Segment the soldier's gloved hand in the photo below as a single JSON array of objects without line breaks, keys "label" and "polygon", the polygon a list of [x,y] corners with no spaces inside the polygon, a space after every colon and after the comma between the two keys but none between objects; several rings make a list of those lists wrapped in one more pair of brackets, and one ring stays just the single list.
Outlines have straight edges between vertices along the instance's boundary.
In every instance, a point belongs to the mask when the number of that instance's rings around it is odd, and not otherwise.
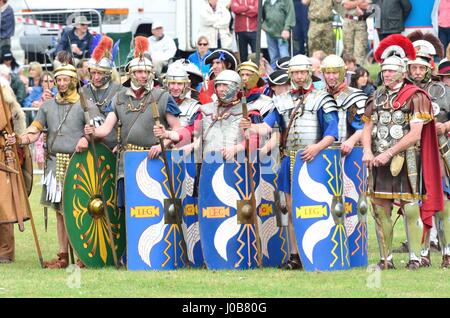
[{"label": "soldier's gloved hand", "polygon": [[9,145],[13,145],[17,142],[16,137],[17,136],[13,133],[14,134],[8,135],[10,134],[6,135],[6,144]]},{"label": "soldier's gloved hand", "polygon": [[149,159],[153,159],[157,157],[162,151],[161,146],[159,145],[154,145],[156,146],[152,146],[148,152],[148,157]]},{"label": "soldier's gloved hand", "polygon": [[83,136],[84,137],[81,137],[76,146],[76,152],[81,152],[85,151],[88,147],[89,143],[87,139]]},{"label": "soldier's gloved hand", "polygon": [[245,130],[251,128],[251,122],[249,118],[242,118],[239,125],[241,129]]},{"label": "soldier's gloved hand", "polygon": [[348,154],[352,151],[354,145],[353,144],[353,143],[347,140],[341,144],[341,152],[343,156],[347,155]]},{"label": "soldier's gloved hand", "polygon": [[442,135],[446,133],[447,131],[446,125],[443,123],[439,122],[435,122],[435,124],[436,130],[438,135]]},{"label": "soldier's gloved hand", "polygon": [[95,127],[92,125],[85,125],[84,130],[84,134],[87,135],[95,135]]},{"label": "soldier's gloved hand", "polygon": [[363,154],[362,160],[364,165],[366,165],[370,170],[373,166],[374,156],[372,152],[373,151],[367,150],[369,151],[364,151]]},{"label": "soldier's gloved hand", "polygon": [[154,125],[153,130],[153,134],[154,132],[155,137],[160,138],[167,138],[166,133],[166,131],[163,125],[161,124],[157,125]]},{"label": "soldier's gloved hand", "polygon": [[320,150],[318,145],[314,144],[313,145],[309,145],[305,147],[304,151],[302,152],[301,159],[306,162],[308,162],[312,161],[319,152]]}]

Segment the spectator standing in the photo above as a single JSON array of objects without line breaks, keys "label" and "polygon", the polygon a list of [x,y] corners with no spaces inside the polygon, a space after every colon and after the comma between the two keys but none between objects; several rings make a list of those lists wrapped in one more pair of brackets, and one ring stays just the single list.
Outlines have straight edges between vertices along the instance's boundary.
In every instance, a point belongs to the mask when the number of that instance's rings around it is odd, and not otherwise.
[{"label": "spectator standing", "polygon": [[409,0],[373,0],[373,4],[379,5],[380,9],[380,25],[377,29],[380,41],[392,34],[399,34],[404,31],[404,23],[412,8],[412,6]]},{"label": "spectator standing", "polygon": [[306,51],[306,47],[308,42],[308,31],[309,27],[308,12],[308,7],[301,2],[301,0],[293,0],[294,4],[295,11],[296,21],[295,27],[293,29],[294,51],[293,55],[302,54],[307,55]]},{"label": "spectator standing", "polygon": [[93,39],[93,37],[88,30],[88,25],[92,23],[84,16],[78,16],[74,19],[73,28],[65,31],[61,37],[61,40],[58,45],[55,51],[56,54],[61,51],[72,52],[74,57],[78,59],[89,58],[91,53],[89,50]]},{"label": "spectator standing", "polygon": [[231,17],[230,11],[223,5],[217,2],[219,0],[204,0],[199,8],[200,12],[200,28],[199,33],[206,36],[208,38],[211,50],[222,48],[228,50],[232,50],[232,36],[229,28]]},{"label": "spectator standing", "polygon": [[440,3],[438,3],[438,34],[439,38],[443,45],[445,50],[449,45],[450,41],[450,0],[435,0]]},{"label": "spectator standing", "polygon": [[344,15],[343,32],[344,52],[354,56],[358,64],[363,65],[365,57],[367,53],[368,40],[368,36],[366,19],[369,12],[369,6],[372,1],[370,0],[342,0],[342,3]]},{"label": "spectator standing", "polygon": [[234,25],[234,30],[236,34],[238,43],[240,60],[242,63],[248,59],[248,46],[250,45],[252,52],[256,52],[256,40],[258,13],[258,0],[231,0],[231,11],[235,14]]},{"label": "spectator standing", "polygon": [[169,60],[175,56],[177,49],[176,45],[174,41],[171,37],[164,34],[163,24],[159,21],[155,21],[152,25],[151,31],[153,35],[149,37],[149,51],[153,65],[155,69],[156,75],[159,76],[164,68],[168,65]]},{"label": "spectator standing", "polygon": [[10,38],[14,35],[15,29],[15,22],[14,11],[11,6],[7,4],[8,0],[0,0],[0,52],[9,51],[11,50],[11,43]]},{"label": "spectator standing", "polygon": [[335,36],[333,31],[333,8],[339,0],[302,0],[302,3],[309,6],[308,15],[309,21],[310,21],[308,33],[308,49],[310,53],[318,50],[322,50],[327,54],[335,54]]},{"label": "spectator standing", "polygon": [[289,43],[288,41],[291,36],[290,32],[295,25],[295,9],[292,0],[265,0],[263,7],[263,18],[262,29],[266,32],[268,48],[271,63],[274,64],[279,59],[283,57],[289,56]]}]

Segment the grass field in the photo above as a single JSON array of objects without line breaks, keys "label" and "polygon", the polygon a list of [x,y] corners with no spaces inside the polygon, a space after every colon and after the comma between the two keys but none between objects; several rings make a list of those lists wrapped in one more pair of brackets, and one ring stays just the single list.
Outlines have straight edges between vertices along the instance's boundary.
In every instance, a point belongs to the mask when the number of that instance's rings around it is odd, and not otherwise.
[{"label": "grass field", "polygon": [[[14,264],[0,265],[0,297],[170,297],[230,297],[237,298],[260,297],[381,297],[450,297],[450,272],[439,268],[441,257],[436,253],[432,254],[433,267],[416,271],[408,271],[404,267],[408,254],[396,254],[394,258],[397,269],[384,272],[374,272],[365,268],[336,272],[319,272],[287,271],[271,268],[243,271],[223,271],[193,270],[132,272],[112,268],[100,269],[83,269],[79,272],[63,270],[44,270],[40,268],[31,231],[31,225],[27,221],[25,233],[21,233],[16,229],[16,260]],[[31,198],[31,203],[45,261],[54,257],[57,251],[57,247],[54,212],[50,212],[48,233],[44,232],[43,212],[37,201],[42,188],[36,183]],[[373,224],[370,219],[370,229],[369,252],[370,264],[375,264],[378,260]],[[398,246],[405,237],[403,223],[400,219],[395,228],[394,246]],[[75,277],[79,277],[79,288],[74,287]]]}]

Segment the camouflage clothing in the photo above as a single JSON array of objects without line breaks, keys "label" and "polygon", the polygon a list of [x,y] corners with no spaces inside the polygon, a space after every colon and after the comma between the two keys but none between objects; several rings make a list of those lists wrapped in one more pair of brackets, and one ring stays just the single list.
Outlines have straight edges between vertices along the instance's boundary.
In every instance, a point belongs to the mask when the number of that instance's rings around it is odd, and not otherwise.
[{"label": "camouflage clothing", "polygon": [[367,29],[367,25],[365,20],[359,21],[346,18],[344,20],[343,29],[344,52],[349,54],[355,57],[358,65],[363,65],[367,53],[368,35]]},{"label": "camouflage clothing", "polygon": [[332,22],[320,23],[315,22],[311,20],[308,33],[308,47],[310,55],[312,55],[314,51],[323,50],[327,55],[335,53],[335,36],[333,31],[332,33]]},{"label": "camouflage clothing", "polygon": [[[343,29],[344,53],[348,53],[356,58],[357,64],[363,65],[365,57],[367,53],[368,36],[366,19],[356,8],[348,9],[343,8],[343,18],[344,16]],[[365,0],[366,4],[370,4],[372,0]],[[355,2],[357,1],[345,0],[345,2]]]},{"label": "camouflage clothing", "polygon": [[332,11],[335,4],[335,0],[310,0],[309,5],[308,16],[310,23],[308,34],[308,47],[310,55],[312,55],[314,51],[323,50],[327,54],[335,54],[335,40],[332,23],[333,17]]}]

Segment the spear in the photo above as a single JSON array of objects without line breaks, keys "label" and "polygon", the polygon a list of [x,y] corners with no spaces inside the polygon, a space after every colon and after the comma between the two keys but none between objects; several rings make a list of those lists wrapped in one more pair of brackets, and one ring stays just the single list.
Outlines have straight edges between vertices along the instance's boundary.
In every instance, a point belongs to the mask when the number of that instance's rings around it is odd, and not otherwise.
[{"label": "spear", "polygon": [[[249,134],[245,134],[245,163],[248,177],[250,182],[251,200],[251,204],[255,228],[255,232],[257,247],[258,267],[262,268],[262,258],[261,247],[260,236],[256,203],[254,179],[252,174],[253,170],[253,164],[250,157],[250,145]],[[241,98],[242,110],[242,114],[243,118],[248,118],[248,114],[247,101],[244,93]]]},{"label": "spear", "polygon": [[[173,181],[171,177],[168,161],[163,140],[163,138],[159,138],[160,147],[162,152],[161,152],[165,168],[167,175],[167,179],[169,184],[170,196],[171,202],[173,206],[175,215],[175,219],[180,231],[180,235],[183,247],[185,251],[186,263],[188,268],[190,268],[189,261],[187,257],[187,247],[182,228],[181,220],[179,214],[179,207],[175,201],[176,197],[174,189]],[[156,102],[154,100],[151,105],[152,107],[152,114],[156,125],[160,125],[160,118],[159,113]]]},{"label": "spear", "polygon": [[[114,236],[112,231],[112,227],[109,215],[107,208],[107,204],[104,196],[103,189],[101,185],[101,180],[100,180],[98,189],[97,189],[101,198],[104,209],[104,214],[106,221],[108,234],[111,244],[112,253],[114,262],[116,268],[119,269],[119,266],[116,249],[116,245],[114,240]],[[96,150],[95,140],[92,134],[89,139],[91,144],[94,161],[94,168],[97,178],[101,178],[101,175],[99,171],[99,167],[97,158],[98,158]],[[80,86],[79,92],[81,105],[84,112],[85,122],[89,124],[90,122],[90,117],[86,100],[81,88]]]}]

